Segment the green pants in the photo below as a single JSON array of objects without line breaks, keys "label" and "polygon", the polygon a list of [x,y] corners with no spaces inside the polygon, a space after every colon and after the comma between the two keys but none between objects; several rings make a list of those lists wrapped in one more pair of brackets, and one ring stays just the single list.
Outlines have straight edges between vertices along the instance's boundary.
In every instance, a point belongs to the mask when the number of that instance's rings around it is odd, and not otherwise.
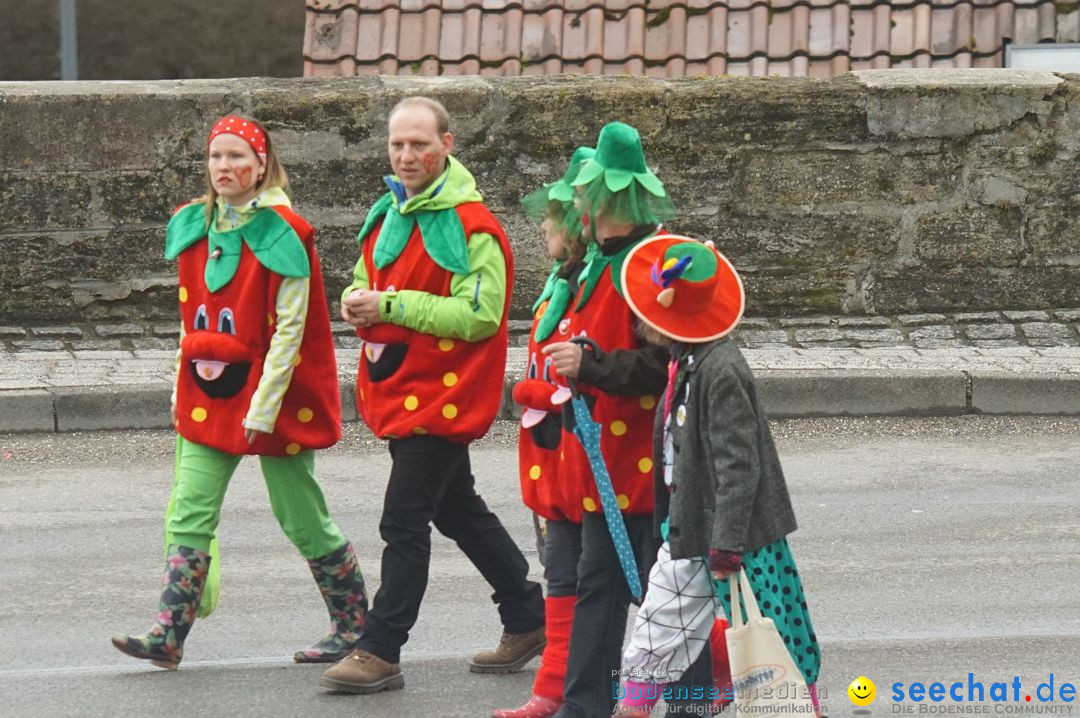
[{"label": "green pants", "polygon": [[[311,559],[326,556],[346,544],[346,539],[329,515],[323,495],[314,477],[314,451],[308,450],[289,457],[259,457],[273,512],[281,528],[303,557]],[[180,444],[175,493],[175,507],[165,527],[177,544],[208,552],[219,522],[222,503],[230,480],[242,457],[184,440]]]}]

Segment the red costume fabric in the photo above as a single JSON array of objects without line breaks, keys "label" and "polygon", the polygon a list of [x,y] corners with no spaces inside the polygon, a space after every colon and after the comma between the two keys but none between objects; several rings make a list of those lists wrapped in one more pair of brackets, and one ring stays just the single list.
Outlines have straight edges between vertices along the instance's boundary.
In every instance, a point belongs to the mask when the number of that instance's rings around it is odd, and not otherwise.
[{"label": "red costume fabric", "polygon": [[[579,381],[578,387],[589,403],[593,419],[602,426],[601,448],[620,508],[627,514],[653,514],[653,473],[652,440],[653,421],[657,400],[655,395],[631,396],[617,396],[605,393]],[[585,306],[575,308],[571,315],[570,332],[572,336],[585,336],[595,341],[604,352],[620,349],[639,349],[644,345],[634,330],[636,320],[625,300],[616,290],[612,281],[610,269],[605,268]],[[578,487],[580,495],[576,497],[585,512],[603,511],[589,464],[585,462],[568,462],[563,466],[565,487]],[[564,429],[563,442],[579,444],[579,440]]]},{"label": "red costume fabric", "polygon": [[581,489],[565,485],[569,476],[581,477],[581,470],[566,473],[561,467],[568,463],[575,463],[588,469],[588,461],[577,437],[567,436],[563,430],[563,407],[570,404],[555,405],[551,402],[557,391],[569,393],[565,380],[556,373],[552,359],[541,352],[546,345],[570,340],[570,318],[564,318],[552,334],[542,341],[535,340],[537,324],[548,308],[547,301],[537,308],[530,334],[528,349],[529,362],[525,379],[514,387],[514,401],[529,411],[548,412],[538,424],[528,427],[523,424],[519,433],[519,475],[523,500],[526,506],[545,519],[580,523],[582,510]]},{"label": "red costume fabric", "polygon": [[[481,202],[468,202],[454,208],[465,230],[466,241],[479,232],[491,235],[498,241],[506,264],[506,294],[500,328],[492,337],[476,342],[434,336],[384,322],[356,332],[367,343],[384,345],[377,356],[366,347],[359,362],[357,381],[357,405],[365,422],[379,438],[389,439],[428,434],[466,444],[484,435],[494,420],[501,400],[506,358],[508,330],[507,318],[513,274],[512,252],[501,225]],[[418,223],[414,228],[404,249],[394,261],[381,269],[375,267],[373,252],[382,223],[378,221],[362,241],[362,254],[371,290],[417,290],[440,296],[449,296],[452,273],[438,265],[425,251]]]},{"label": "red costume fabric", "polygon": [[265,268],[246,244],[242,244],[240,263],[233,278],[217,292],[209,292],[204,277],[209,243],[205,235],[179,254],[179,301],[185,336],[181,344],[182,359],[177,382],[178,431],[185,439],[233,454],[285,456],[333,445],[341,436],[341,411],[334,350],[322,277],[311,225],[285,206],[276,206],[261,211],[274,211],[291,226],[303,243],[310,263],[310,294],[306,325],[298,358],[272,434],[261,434],[249,445],[242,423],[263,372],[263,364],[275,327],[276,297],[283,277]]}]

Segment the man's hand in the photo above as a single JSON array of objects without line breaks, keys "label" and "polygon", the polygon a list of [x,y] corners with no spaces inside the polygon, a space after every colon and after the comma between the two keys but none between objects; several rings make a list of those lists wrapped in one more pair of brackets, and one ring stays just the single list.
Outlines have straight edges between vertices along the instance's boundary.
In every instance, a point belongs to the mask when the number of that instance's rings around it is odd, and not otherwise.
[{"label": "man's hand", "polygon": [[556,371],[561,376],[573,378],[577,378],[581,366],[583,350],[579,344],[568,342],[555,342],[543,348],[542,353],[552,357]]},{"label": "man's hand", "polygon": [[378,311],[378,304],[381,298],[381,292],[363,289],[356,289],[351,292],[342,300],[342,319],[355,327],[367,327],[382,321]]},{"label": "man's hand", "polygon": [[253,444],[256,439],[261,434],[266,433],[253,429],[245,429],[245,439],[249,445]]}]

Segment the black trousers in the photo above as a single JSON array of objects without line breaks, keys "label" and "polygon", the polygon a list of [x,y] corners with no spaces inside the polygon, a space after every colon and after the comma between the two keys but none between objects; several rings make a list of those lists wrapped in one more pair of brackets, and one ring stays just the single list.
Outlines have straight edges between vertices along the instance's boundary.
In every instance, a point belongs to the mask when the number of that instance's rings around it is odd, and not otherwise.
[{"label": "black trousers", "polygon": [[[711,649],[707,644],[694,662],[677,682],[670,685],[672,698],[665,700],[668,716],[683,715],[701,716],[712,715],[712,698],[708,697],[713,686],[712,674]],[[685,686],[687,691],[679,691]]]},{"label": "black trousers", "polygon": [[[620,564],[603,513],[584,514],[581,527],[581,556],[578,565],[578,597],[575,608],[564,689],[564,703],[555,718],[595,718],[611,715],[615,702],[614,686],[618,680],[629,607],[632,598]],[[627,531],[635,553],[643,586],[647,586],[647,576],[656,555],[660,540],[653,538],[653,519],[650,515],[624,515]]]},{"label": "black trousers", "polygon": [[547,521],[544,554],[545,559],[544,572],[549,597],[558,597],[575,596],[577,592],[577,569],[582,550],[581,543],[581,525],[567,521]]},{"label": "black trousers", "polygon": [[400,650],[416,620],[427,585],[431,548],[430,535],[432,522],[442,535],[455,541],[492,588],[503,626],[510,633],[525,633],[544,626],[544,608],[541,585],[527,579],[528,563],[501,523],[476,492],[468,454],[468,446],[430,435],[389,441],[389,448],[393,462],[380,523],[380,533],[386,544],[381,561],[381,583],[368,614],[360,647],[392,663],[400,662]]}]

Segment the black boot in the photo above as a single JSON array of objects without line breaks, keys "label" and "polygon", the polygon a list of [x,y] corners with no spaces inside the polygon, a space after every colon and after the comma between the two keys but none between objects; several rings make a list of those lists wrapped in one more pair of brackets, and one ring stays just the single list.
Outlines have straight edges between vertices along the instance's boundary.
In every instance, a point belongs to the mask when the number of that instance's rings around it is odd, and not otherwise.
[{"label": "black boot", "polygon": [[199,550],[173,544],[169,548],[159,611],[152,627],[147,633],[135,636],[120,634],[110,639],[117,649],[136,658],[147,659],[154,665],[171,670],[176,670],[182,658],[184,641],[194,621],[207,578],[210,562],[210,555]]},{"label": "black boot", "polygon": [[361,637],[368,605],[362,575],[351,543],[347,543],[339,549],[324,557],[307,561],[322,595],[331,619],[330,633],[313,646],[294,654],[294,661],[304,663],[337,662],[351,653]]}]

